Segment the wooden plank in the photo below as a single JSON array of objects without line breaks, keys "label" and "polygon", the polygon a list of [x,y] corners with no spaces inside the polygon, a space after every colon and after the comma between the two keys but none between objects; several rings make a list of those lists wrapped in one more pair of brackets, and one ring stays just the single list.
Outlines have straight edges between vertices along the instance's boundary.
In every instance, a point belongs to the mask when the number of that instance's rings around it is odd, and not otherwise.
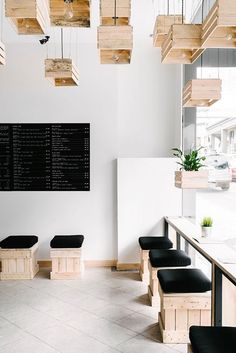
[{"label": "wooden plank", "polygon": [[193,353],[191,344],[188,344],[188,353]]},{"label": "wooden plank", "polygon": [[176,310],[174,308],[170,309],[165,309],[165,306],[164,308],[164,312],[165,320],[164,318],[165,324],[164,329],[167,330],[175,330],[176,328]]},{"label": "wooden plank", "polygon": [[[77,67],[73,64],[72,59],[67,58],[61,59],[62,58],[51,59],[51,58],[45,60],[45,77],[51,80],[55,87],[56,86],[77,86],[78,84],[78,71]],[[60,249],[61,252],[64,249]],[[66,250],[65,248],[64,251]],[[69,250],[71,249],[66,249]]]},{"label": "wooden plank", "polygon": [[200,325],[203,326],[211,326],[211,314],[209,310],[201,310],[200,313],[201,318],[199,319],[201,320]]},{"label": "wooden plank", "polygon": [[163,296],[163,303],[164,309],[173,309],[171,308],[180,309],[186,309],[193,310],[197,309],[206,310],[210,310],[211,306],[211,299],[210,295],[202,296],[198,296],[198,293],[189,293],[188,296],[182,296],[182,294],[179,294],[179,296]]},{"label": "wooden plank", "polygon": [[188,313],[187,309],[176,309],[176,330],[185,330],[187,329],[188,321]]},{"label": "wooden plank", "polygon": [[[201,322],[201,319],[200,310],[188,310],[188,324],[187,329],[188,329],[192,326],[194,325],[199,326],[200,326]],[[210,314],[210,309],[209,311],[209,316]]]},{"label": "wooden plank", "polygon": [[176,171],[175,174],[175,186],[179,188],[186,189],[201,189],[208,188],[208,171],[206,170],[202,170],[200,171],[193,171],[195,172],[189,171]]},{"label": "wooden plank", "polygon": [[131,55],[132,51],[130,50],[125,49],[121,50],[106,49],[102,49],[101,51],[100,49],[100,63],[103,64],[130,64],[131,59]]},{"label": "wooden plank", "polygon": [[132,49],[133,45],[133,28],[130,26],[99,26],[98,29],[97,33],[98,41],[98,48],[101,49],[109,49],[118,50],[125,49],[127,50]]}]

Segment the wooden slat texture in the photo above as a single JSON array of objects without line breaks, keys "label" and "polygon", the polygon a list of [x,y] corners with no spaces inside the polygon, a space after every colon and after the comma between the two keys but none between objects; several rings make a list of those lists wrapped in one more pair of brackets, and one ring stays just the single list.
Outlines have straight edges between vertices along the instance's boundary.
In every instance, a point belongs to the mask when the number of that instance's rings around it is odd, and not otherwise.
[{"label": "wooden slat texture", "polygon": [[193,353],[192,349],[191,344],[188,344],[188,353]]},{"label": "wooden slat texture", "polygon": [[222,80],[218,79],[196,79],[189,81],[186,85],[183,90],[183,107],[201,107],[205,106],[208,107],[216,102],[221,99],[221,90]]},{"label": "wooden slat texture", "polygon": [[142,250],[140,247],[140,274],[141,280],[147,283],[149,283],[149,269],[148,264],[149,254],[149,250]]},{"label": "wooden slat texture", "polygon": [[170,63],[185,64],[191,64],[203,53],[204,49],[201,48],[201,25],[187,24],[175,24],[171,25],[170,29],[166,37],[161,46],[162,52],[162,57],[161,61],[166,64]]},{"label": "wooden slat texture", "polygon": [[45,34],[48,23],[48,11],[47,2],[43,0],[5,0],[5,13],[6,17],[8,17],[12,24],[18,34],[29,35],[41,34]]},{"label": "wooden slat texture", "polygon": [[35,244],[34,246],[28,249],[0,249],[0,259],[2,263],[2,267],[0,275],[0,280],[7,280],[20,279],[18,280],[27,279],[32,279],[39,270],[38,265],[36,259],[36,255],[38,248],[38,244]]},{"label": "wooden slat texture", "polygon": [[45,62],[45,77],[51,81],[54,85],[55,86],[59,87],[60,86],[77,86],[78,84],[78,70],[74,64],[73,65],[72,59],[46,59]]},{"label": "wooden slat texture", "polygon": [[236,2],[231,0],[217,0],[212,7],[203,23],[202,30],[202,42],[201,44],[203,48],[236,48]]},{"label": "wooden slat texture", "polygon": [[[100,19],[101,25],[109,26],[114,25],[128,25],[129,23],[130,18],[131,14],[131,1],[129,0],[116,0],[116,2],[113,0],[100,0]],[[115,19],[116,16],[116,21]]]},{"label": "wooden slat texture", "polygon": [[181,15],[158,15],[156,19],[154,28],[153,33],[153,46],[156,47],[161,47],[161,46],[167,35],[172,24],[181,24],[183,20]]},{"label": "wooden slat texture", "polygon": [[61,0],[49,0],[50,8],[50,16],[51,24],[52,26],[75,27],[90,27],[90,0],[74,0],[72,4],[71,5],[73,12],[73,17],[69,20],[65,18],[65,14],[66,8],[65,2]]},{"label": "wooden slat texture", "polygon": [[175,186],[179,188],[186,189],[201,189],[208,188],[208,171],[206,170],[201,170],[197,171],[176,171],[175,174]]}]

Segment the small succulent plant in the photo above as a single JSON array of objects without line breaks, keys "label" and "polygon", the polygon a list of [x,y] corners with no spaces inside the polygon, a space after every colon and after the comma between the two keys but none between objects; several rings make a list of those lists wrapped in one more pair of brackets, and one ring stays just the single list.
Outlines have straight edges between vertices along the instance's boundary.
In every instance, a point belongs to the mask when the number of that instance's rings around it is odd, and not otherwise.
[{"label": "small succulent plant", "polygon": [[212,227],[213,223],[213,221],[211,217],[204,217],[201,223],[202,227]]}]

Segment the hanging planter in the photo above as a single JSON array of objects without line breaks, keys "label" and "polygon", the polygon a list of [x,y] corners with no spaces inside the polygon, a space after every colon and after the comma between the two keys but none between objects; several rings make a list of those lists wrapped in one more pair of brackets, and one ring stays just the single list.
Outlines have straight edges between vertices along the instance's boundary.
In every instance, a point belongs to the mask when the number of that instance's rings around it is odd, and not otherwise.
[{"label": "hanging planter", "polygon": [[18,34],[30,35],[41,34],[45,34],[46,28],[47,27],[48,13],[46,3],[44,0],[5,0],[5,15],[9,18],[15,29]]},{"label": "hanging planter", "polygon": [[171,26],[171,27],[166,38],[162,44],[161,48],[162,52],[161,51],[162,59],[161,59],[162,63],[171,64],[191,64],[197,60],[198,58],[204,51],[201,47],[201,31],[202,25],[188,24],[175,24]]},{"label": "hanging planter", "polygon": [[106,25],[110,26],[113,25],[114,21],[114,16],[116,19],[116,24],[119,25],[128,25],[129,23],[130,18],[131,14],[131,0],[100,0],[100,21],[101,25]]},{"label": "hanging planter", "polygon": [[0,41],[0,65],[5,65],[6,61],[5,63],[5,48],[4,44]]},{"label": "hanging planter", "polygon": [[233,0],[217,0],[210,11],[208,15],[203,23],[202,30],[202,47],[207,48],[236,48],[236,2]]},{"label": "hanging planter", "polygon": [[203,189],[208,188],[208,171],[200,168],[204,166],[201,162],[205,160],[205,156],[199,156],[199,152],[202,148],[202,147],[196,150],[191,150],[189,154],[184,154],[180,149],[174,148],[174,156],[179,158],[181,162],[176,162],[181,166],[181,170],[175,172],[175,186],[182,189]]},{"label": "hanging planter", "polygon": [[133,30],[132,26],[98,26],[98,49],[100,49],[100,60],[101,64],[128,64],[130,63],[133,44]]},{"label": "hanging planter", "polygon": [[183,90],[183,107],[208,107],[212,105],[216,102],[221,99],[221,87],[222,81],[219,79],[193,79],[187,83]]},{"label": "hanging planter", "polygon": [[153,46],[156,47],[161,47],[161,46],[167,35],[172,24],[182,24],[183,18],[182,20],[182,15],[160,15],[156,17],[156,19],[153,34]]},{"label": "hanging planter", "polygon": [[50,10],[50,20],[52,26],[75,27],[90,27],[90,0],[49,0]]}]

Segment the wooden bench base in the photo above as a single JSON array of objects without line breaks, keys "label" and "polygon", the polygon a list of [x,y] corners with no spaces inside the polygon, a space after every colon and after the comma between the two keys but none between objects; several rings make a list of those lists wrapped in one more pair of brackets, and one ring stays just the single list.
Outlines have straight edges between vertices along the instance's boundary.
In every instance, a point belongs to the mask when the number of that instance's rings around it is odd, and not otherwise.
[{"label": "wooden bench base", "polygon": [[50,255],[52,259],[52,271],[50,274],[50,278],[53,279],[75,279],[80,278],[84,270],[84,266],[81,254],[81,248],[76,249],[74,248],[67,248],[63,249],[59,248],[55,249],[55,248],[50,250]]},{"label": "wooden bench base", "polygon": [[148,295],[150,303],[152,307],[158,308],[159,311],[160,309],[160,299],[159,295],[156,295],[154,296],[150,285],[148,285]]},{"label": "wooden bench base", "polygon": [[149,273],[148,264],[149,254],[149,250],[142,250],[140,247],[140,276],[142,281],[148,283],[149,283]]},{"label": "wooden bench base", "polygon": [[36,260],[36,253],[38,248],[38,244],[35,244],[34,246],[28,249],[0,249],[0,257],[2,264],[2,271],[0,274],[0,280],[22,280],[33,279],[36,274],[39,270],[39,267]]},{"label": "wooden bench base", "polygon": [[211,297],[210,292],[202,293],[164,293],[159,285],[160,300],[161,302],[161,311],[158,317],[160,329],[163,341],[163,343],[189,343],[189,329],[191,325],[204,326],[211,326]]}]

